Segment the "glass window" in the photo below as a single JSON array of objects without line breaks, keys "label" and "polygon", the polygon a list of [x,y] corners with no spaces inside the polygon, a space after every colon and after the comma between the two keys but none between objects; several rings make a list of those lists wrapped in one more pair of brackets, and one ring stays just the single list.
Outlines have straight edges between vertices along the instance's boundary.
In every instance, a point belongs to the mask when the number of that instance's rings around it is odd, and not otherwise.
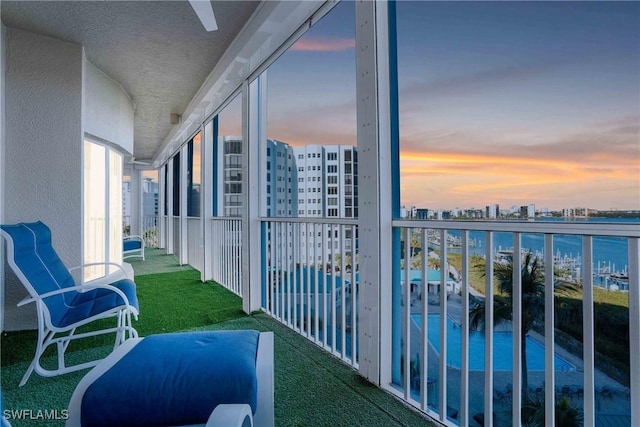
[{"label": "glass window", "polygon": [[[585,207],[601,210],[619,209],[640,210],[640,182],[638,178],[638,129],[640,81],[638,77],[640,54],[638,47],[638,3],[616,2],[397,2],[398,78],[400,120],[401,204],[406,206],[447,208],[498,205],[508,207],[535,204],[535,210],[562,216],[562,208]],[[603,164],[616,166],[613,175]]]},{"label": "glass window", "polygon": [[173,167],[173,208],[172,215],[176,216],[180,216],[180,151],[174,155],[172,163]]},{"label": "glass window", "polygon": [[200,200],[201,178],[201,135],[199,132],[188,144],[188,153],[189,157],[188,162],[187,181],[187,215],[191,217],[200,217]]},{"label": "glass window", "polygon": [[164,186],[163,190],[164,194],[164,205],[163,209],[164,215],[168,215],[168,182],[169,184],[168,175],[168,168],[166,164],[163,166],[164,180]]},{"label": "glass window", "polygon": [[[84,143],[83,184],[84,189],[83,206],[84,258],[84,264],[111,262],[120,264],[122,260],[123,210],[122,198],[123,172],[122,155],[116,151],[100,144],[85,139]],[[83,273],[85,280],[95,279],[108,273],[103,266],[86,267]]]},{"label": "glass window", "polygon": [[[355,51],[355,10],[353,2],[341,2],[311,28],[286,52],[278,58],[260,78],[266,80],[267,94],[267,144],[277,140],[279,145],[292,148],[292,164],[278,173],[283,176],[283,182],[297,184],[296,176],[286,176],[297,173],[300,181],[306,183],[308,191],[322,194],[324,190],[321,177],[324,171],[325,146],[334,145],[353,147],[357,143],[356,132]],[[298,212],[297,206],[287,206],[285,211]],[[286,188],[285,193],[296,193],[296,188]],[[330,156],[337,161],[338,154],[333,152]],[[332,123],[331,129],[327,128],[326,123]],[[338,170],[334,163],[334,173]],[[316,208],[316,214],[322,214]]]},{"label": "glass window", "polygon": [[[213,194],[213,216],[238,216],[242,214],[242,202],[235,198],[227,198],[226,194],[242,194],[242,149],[243,143],[242,120],[242,97],[238,95],[214,118],[214,124],[210,143],[214,145],[214,175],[214,180],[212,188]],[[225,185],[231,182],[238,183],[232,187]],[[234,193],[226,193],[233,188]],[[235,200],[231,205],[229,200]]]},{"label": "glass window", "polygon": [[[635,2],[396,2],[400,161],[400,205],[417,208],[418,216],[435,208],[439,219],[464,216],[471,218],[483,215],[472,207],[483,207],[495,217],[524,218],[555,215],[557,221],[577,207],[604,211],[640,209],[639,153],[640,81],[640,59],[638,23],[640,5]],[[554,327],[569,335],[555,345],[560,351],[581,346],[582,332],[580,304],[569,317],[558,316]],[[555,375],[557,385],[570,383],[582,391],[582,374],[573,379],[568,371],[536,372],[525,364],[523,380],[525,390],[543,387],[544,375]],[[606,358],[625,355],[626,360],[618,360],[616,370],[623,373],[621,384],[629,384],[629,341],[627,332]],[[560,257],[583,259],[580,240],[572,247],[568,235],[552,242]],[[479,413],[489,396],[484,396],[483,378],[469,391],[469,414]],[[603,332],[595,328],[596,366],[607,366],[600,357],[613,347]],[[541,234],[537,243],[523,235],[523,248],[542,256]],[[626,303],[595,303],[595,311],[614,304],[617,316],[628,316]],[[524,322],[544,334],[545,313]],[[394,356],[393,382],[402,383],[400,354]],[[495,373],[493,386],[500,394],[512,384]],[[504,412],[495,411],[499,424],[510,421],[511,402],[507,402]],[[444,392],[459,403],[459,389],[449,382]],[[612,249],[597,262],[598,243],[593,248],[594,263],[611,260]],[[576,413],[582,413],[582,400],[566,401]],[[460,342],[447,348],[449,355],[460,354]],[[504,293],[495,299],[510,306],[514,302]],[[437,368],[421,374],[439,381]],[[470,240],[484,240],[483,233],[470,232]],[[523,296],[523,313],[531,302],[531,294]],[[391,339],[399,349],[401,340],[399,333]],[[528,330],[522,329],[523,354]],[[620,417],[628,416],[629,406],[620,410]],[[397,315],[403,310],[399,303],[392,308]],[[509,319],[495,317],[496,325]],[[515,363],[533,363],[529,357]],[[595,388],[603,386],[597,374]],[[512,236],[507,234],[507,245],[512,246]],[[511,353],[510,342],[502,351]],[[399,281],[393,290],[401,293]],[[478,269],[485,270],[484,259]]]}]

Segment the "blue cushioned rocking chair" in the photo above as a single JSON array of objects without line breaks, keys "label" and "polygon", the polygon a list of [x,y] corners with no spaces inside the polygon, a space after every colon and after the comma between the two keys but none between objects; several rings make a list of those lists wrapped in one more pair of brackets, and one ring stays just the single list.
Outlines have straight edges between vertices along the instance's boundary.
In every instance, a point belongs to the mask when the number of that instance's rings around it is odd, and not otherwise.
[{"label": "blue cushioned rocking chair", "polygon": [[[131,322],[131,315],[137,318],[139,311],[135,283],[128,279],[121,279],[109,284],[90,283],[77,285],[69,271],[87,266],[76,267],[70,270],[65,267],[52,246],[50,229],[41,222],[0,225],[0,231],[7,241],[7,256],[9,265],[31,295],[17,304],[21,306],[33,302],[37,305],[38,335],[35,356],[19,385],[24,385],[33,371],[47,377],[59,375],[94,366],[100,361],[97,360],[65,367],[64,354],[71,340],[115,332],[114,350],[128,338],[134,338],[138,335]],[[115,327],[82,333],[75,334],[76,328],[94,321],[115,316],[117,323]],[[40,358],[48,346],[56,344],[58,356],[58,368],[53,370],[43,368],[40,363]],[[111,265],[119,265],[112,263],[105,263]]]},{"label": "blue cushioned rocking chair", "polygon": [[132,235],[123,237],[123,259],[134,257],[141,257],[143,262],[145,259],[145,244],[144,240],[141,236],[137,235]]}]

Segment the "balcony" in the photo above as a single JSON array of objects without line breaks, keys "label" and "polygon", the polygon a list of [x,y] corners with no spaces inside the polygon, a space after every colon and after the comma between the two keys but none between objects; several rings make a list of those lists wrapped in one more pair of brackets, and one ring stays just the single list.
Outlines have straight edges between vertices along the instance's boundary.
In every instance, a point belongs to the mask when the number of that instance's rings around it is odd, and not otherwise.
[{"label": "balcony", "polygon": [[[513,414],[524,405],[522,363],[505,367],[500,359],[521,360],[522,352],[517,335],[505,341],[496,337],[515,329],[488,315],[478,348],[478,334],[468,328],[473,299],[483,297],[471,284],[480,276],[495,277],[493,262],[479,272],[476,264],[484,251],[492,260],[496,255],[494,239],[511,239],[513,250],[500,249],[500,254],[524,252],[523,242],[539,239],[543,244],[542,262],[545,273],[553,276],[559,265],[553,246],[556,239],[574,235],[582,247],[582,279],[585,284],[602,276],[587,260],[604,237],[626,245],[629,257],[627,290],[609,291],[583,285],[584,341],[571,348],[548,313],[558,311],[558,299],[544,297],[544,320],[528,335],[542,353],[540,362],[529,358],[528,395],[556,403],[565,398],[598,426],[631,425],[631,391],[637,381],[630,374],[630,364],[613,378],[598,367],[603,364],[596,342],[602,337],[593,326],[602,292],[619,292],[630,299],[638,289],[638,230],[635,226],[603,224],[449,221],[393,221],[402,248],[397,259],[388,263],[393,272],[391,359],[392,381],[375,392],[356,372],[362,357],[358,333],[367,326],[361,322],[358,261],[365,251],[359,250],[354,259],[338,256],[348,243],[356,248],[357,220],[295,219],[262,218],[264,232],[262,285],[265,289],[261,315],[245,316],[241,309],[241,252],[239,248],[240,220],[217,218],[211,220],[218,262],[212,266],[218,285],[199,283],[199,273],[188,266],[175,268],[176,258],[156,249],[148,249],[147,262],[133,262],[142,305],[148,297],[147,316],[141,315],[139,327],[142,334],[200,328],[251,328],[276,331],[276,425],[321,424],[323,419],[355,424],[376,419],[383,425],[424,423],[416,413],[405,409],[388,395],[393,395],[446,425],[474,425],[486,411],[496,414],[497,425],[518,424]],[[16,333],[3,336],[3,385],[7,408],[28,408],[33,392],[41,396],[37,407],[63,408],[82,373],[47,379],[33,378],[23,390],[15,386],[30,357],[32,333]],[[207,320],[191,322],[172,315],[181,310],[153,310],[167,304],[193,304]],[[634,308],[630,303],[625,313],[629,329],[633,330]],[[484,297],[489,307],[494,301],[493,286],[486,286]],[[330,402],[305,398],[310,389],[318,396],[333,396]],[[419,268],[404,269],[407,258],[412,264],[421,259]],[[98,344],[91,349],[81,348],[77,353],[106,350]],[[331,236],[353,236],[330,245]],[[514,308],[512,323],[524,321]],[[553,405],[547,406],[547,415],[558,409]],[[176,293],[193,297],[174,298]],[[339,402],[349,402],[348,411]],[[484,240],[472,237],[482,233]],[[446,362],[439,354],[447,354]],[[447,269],[433,267],[447,265]]]},{"label": "balcony", "polygon": [[[392,269],[391,325],[390,367],[392,381],[380,387],[446,425],[475,425],[482,422],[485,413],[493,413],[497,425],[517,425],[520,413],[536,405],[550,424],[565,403],[587,420],[585,425],[632,425],[631,391],[637,381],[631,374],[635,321],[637,317],[632,304],[638,289],[638,230],[635,225],[579,223],[492,221],[393,221],[398,234],[399,255],[385,267]],[[358,247],[354,238],[333,240],[332,236],[357,236],[358,221],[348,220],[263,218],[262,274],[263,312],[354,368],[359,369],[361,327],[359,312],[365,309],[359,301],[360,276],[358,261],[365,251],[360,250],[353,259],[340,256],[351,246]],[[520,275],[513,276],[514,284],[508,295],[509,313],[504,320],[504,295],[492,284],[501,266],[511,261],[513,271],[521,271],[527,253],[542,268],[536,303],[533,294]],[[619,277],[599,267],[593,258],[613,246],[622,248],[628,274]],[[612,352],[607,347],[613,345],[596,325],[610,324],[617,317],[624,344]],[[487,307],[479,323],[485,326],[478,331],[469,326],[479,300]],[[520,335],[511,333],[527,324],[527,362],[522,362],[525,349]],[[579,311],[577,317],[568,317],[567,303]],[[539,310],[535,322],[528,318],[535,303]],[[578,251],[563,254],[568,241]],[[580,339],[566,332],[580,330]],[[544,293],[545,287],[556,291]],[[577,327],[568,324],[579,320]],[[508,243],[497,247],[497,241]]]},{"label": "balcony", "polygon": [[[640,372],[640,233],[637,221],[627,225],[572,221],[427,221],[428,209],[416,208],[417,221],[400,220],[401,189],[410,187],[435,206],[451,204],[431,183],[455,181],[471,196],[486,184],[497,198],[508,181],[516,181],[508,196],[523,201],[534,183],[546,194],[557,184],[567,194],[583,193],[592,172],[620,197],[637,190],[637,91],[616,84],[636,80],[634,24],[616,35],[598,25],[637,15],[623,12],[638,6],[628,2],[592,5],[610,9],[612,21],[583,10],[592,26],[579,24],[574,9],[561,4],[564,25],[540,25],[526,13],[519,18],[537,29],[513,58],[493,51],[487,56],[477,46],[502,46],[514,36],[485,23],[497,10],[469,13],[465,8],[502,7],[499,2],[450,3],[412,2],[342,2],[326,1],[212,2],[224,24],[217,33],[205,33],[187,2],[3,2],[1,27],[0,218],[4,223],[40,219],[51,224],[65,263],[79,265],[90,250],[117,258],[121,232],[118,188],[123,175],[131,172],[131,217],[123,219],[125,232],[144,235],[148,245],[168,255],[137,264],[142,300],[156,298],[163,317],[147,321],[141,313],[141,334],[214,327],[270,329],[276,331],[276,414],[278,425],[424,424],[426,418],[445,426],[522,425],[521,413],[538,425],[552,425],[568,412],[587,426],[640,425]],[[34,378],[23,391],[11,387],[16,371],[24,371],[33,337],[25,332],[3,336],[3,387],[8,404],[35,410],[64,408],[80,374],[53,379]],[[0,262],[3,331],[33,327],[33,315],[15,307],[23,289]],[[556,51],[536,63],[534,54],[556,46],[553,28],[609,43],[600,53],[584,42],[579,60],[557,60],[575,52]],[[182,324],[172,301],[187,305],[195,301],[203,304],[200,322]],[[499,135],[499,157],[475,152],[495,126]],[[171,277],[176,298],[169,300],[140,268],[154,272],[153,281]],[[336,18],[331,37],[303,40],[328,18]],[[589,144],[607,149],[556,164],[555,151],[570,158]],[[149,185],[149,201],[158,215],[147,218],[141,211],[142,185]],[[586,97],[611,116],[602,125],[584,105]],[[82,147],[85,137],[105,158],[94,163]],[[477,183],[470,166],[484,165],[492,180]],[[440,25],[426,25],[414,8],[435,4],[428,17]],[[455,71],[446,62],[450,52],[468,51]],[[551,116],[551,126],[537,134],[528,131],[543,127],[526,119]],[[80,230],[91,215],[100,226],[95,236]],[[475,32],[469,24],[491,29],[488,39],[465,37]],[[328,167],[323,170],[323,143],[334,143]],[[439,21],[438,16],[464,23],[465,33]],[[418,29],[443,29],[443,36],[425,37]],[[598,97],[581,91],[595,77]],[[526,285],[533,264],[538,272],[532,291]],[[566,85],[537,79],[548,74],[565,79]],[[292,53],[309,56],[296,62],[278,62]],[[575,133],[562,133],[573,121],[586,126]],[[614,250],[617,269],[599,255]],[[504,96],[470,99],[461,91]],[[334,52],[340,61],[319,60],[320,52]],[[432,152],[411,151],[429,139]],[[212,297],[212,280],[227,290]],[[555,7],[556,3],[532,2],[527,7]],[[305,91],[310,87],[323,87],[322,97]],[[532,77],[536,91],[520,91]],[[546,10],[539,9],[540,22],[551,22]],[[155,182],[143,182],[146,172],[155,172]],[[413,25],[396,25],[402,14]],[[99,170],[97,181],[82,173]],[[440,218],[452,219],[452,211],[440,211]],[[488,200],[499,217],[498,200]],[[101,351],[101,344],[77,351]],[[96,200],[95,215],[85,205]],[[506,169],[523,169],[505,178]],[[576,69],[590,72],[574,79]],[[505,87],[491,86],[504,77]],[[483,217],[476,208],[468,217]],[[515,123],[503,118],[515,112]],[[348,163],[354,174],[342,174]],[[554,111],[552,98],[563,107]],[[517,212],[530,216],[527,206]]]},{"label": "balcony", "polygon": [[[332,425],[336,423],[348,425],[396,426],[405,425],[429,425],[422,415],[407,408],[391,396],[363,380],[356,372],[322,351],[316,346],[265,314],[246,315],[242,311],[241,298],[213,282],[201,283],[197,271],[189,267],[176,267],[177,259],[157,249],[147,249],[145,262],[133,261],[141,304],[146,308],[136,325],[142,335],[188,330],[234,329],[272,330],[276,335],[275,360],[276,426],[310,425]],[[35,334],[31,332],[15,332],[2,335],[2,377],[4,408],[10,411],[31,410],[35,418],[37,411],[56,411],[59,415],[66,408],[73,390],[86,371],[50,378],[34,377],[21,389],[17,385],[32,356],[32,348],[35,343]],[[111,346],[107,340],[71,349],[69,355],[74,360],[100,352],[107,354]],[[14,427],[42,425],[42,419],[10,419]],[[46,421],[48,426],[64,425],[64,419]],[[189,313],[178,317],[178,312]]]}]

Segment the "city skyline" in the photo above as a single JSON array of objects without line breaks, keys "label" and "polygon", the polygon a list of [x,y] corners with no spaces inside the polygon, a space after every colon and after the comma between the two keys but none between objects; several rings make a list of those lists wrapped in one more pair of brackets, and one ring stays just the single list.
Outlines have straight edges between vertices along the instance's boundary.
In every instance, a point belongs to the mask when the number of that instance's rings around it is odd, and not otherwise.
[{"label": "city skyline", "polygon": [[[639,4],[615,2],[526,2],[397,2],[400,123],[401,204],[451,209],[455,206],[483,206],[496,199],[506,206],[532,203],[556,210],[569,206],[583,206],[601,210],[640,210],[640,32],[638,28]],[[353,4],[346,2],[337,6],[270,67],[268,74],[269,102],[268,136],[295,146],[309,144],[356,144],[355,111],[355,55]]]}]

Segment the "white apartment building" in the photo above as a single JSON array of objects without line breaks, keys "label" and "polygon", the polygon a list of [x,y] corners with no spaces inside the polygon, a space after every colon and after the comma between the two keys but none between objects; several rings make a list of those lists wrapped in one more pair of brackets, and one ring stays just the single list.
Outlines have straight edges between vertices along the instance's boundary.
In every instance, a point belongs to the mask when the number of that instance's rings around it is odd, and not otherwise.
[{"label": "white apartment building", "polygon": [[283,217],[293,217],[297,216],[298,206],[298,172],[296,168],[296,161],[294,157],[294,150],[286,143],[280,141],[268,139],[266,148],[265,181],[264,189],[266,198],[266,216]]},{"label": "white apartment building", "polygon": [[[261,181],[263,185],[265,216],[287,217],[296,216],[298,199],[296,195],[298,191],[297,171],[292,147],[283,142],[271,139],[266,140],[264,167],[261,171]],[[242,171],[243,166],[242,151],[242,136],[224,136],[219,138],[220,142],[217,146],[218,154],[217,177],[216,181],[224,184],[218,187],[216,202],[217,210],[225,216],[237,217],[242,215],[243,205],[243,198]]]},{"label": "white apartment building", "polygon": [[[357,218],[358,213],[357,166],[357,150],[354,146],[334,145],[312,145],[293,147],[284,142],[268,139],[264,152],[264,168],[260,171],[264,215],[268,217],[341,218]],[[217,182],[223,182],[222,188],[217,192],[217,209],[225,216],[241,216],[243,203],[241,136],[223,136],[218,145],[218,157]],[[300,230],[302,240],[300,258],[303,262],[319,264],[324,260],[330,262],[332,249],[336,255],[340,248],[344,248],[345,256],[351,257],[352,239],[351,230],[337,228],[331,233],[327,225],[323,230],[311,230],[310,226]],[[327,245],[319,244],[324,235],[329,240]]]},{"label": "white apartment building", "polygon": [[242,160],[242,136],[224,136],[218,138],[217,151],[218,166],[215,168],[216,174],[215,182],[223,184],[217,188],[215,206],[215,214],[227,217],[236,217],[241,216],[243,207]]},{"label": "white apartment building", "polygon": [[302,217],[323,217],[325,213],[325,209],[326,205],[324,196],[325,192],[325,182],[324,178],[325,172],[325,151],[323,146],[315,145],[296,147],[293,148],[297,170],[298,198],[297,202],[298,206],[297,216]]},{"label": "white apartment building", "polygon": [[[158,199],[159,185],[157,181],[151,178],[144,178],[142,183],[143,201],[143,209],[142,216],[154,216],[158,214]],[[123,192],[124,194],[124,187]]]},{"label": "white apartment building", "polygon": [[[336,145],[310,145],[293,148],[297,170],[298,192],[298,217],[327,218],[357,218],[358,214],[357,155],[357,150],[354,146]],[[347,229],[335,228],[332,233],[325,224],[323,230],[311,231],[301,230],[301,259],[309,263],[321,264],[323,260],[330,262],[332,249],[335,256],[339,248],[344,248],[345,254],[340,254],[351,258],[351,243],[352,239],[351,230]],[[327,236],[327,245],[318,245],[322,236]],[[322,250],[317,249],[321,246]]]},{"label": "white apartment building", "polygon": [[131,215],[130,196],[130,190],[131,184],[129,180],[123,180],[122,185],[122,212],[123,218],[127,218]]},{"label": "white apartment building", "polygon": [[520,211],[520,218],[524,218],[529,219],[535,218],[535,204],[530,204],[525,206],[521,206]]},{"label": "white apartment building", "polygon": [[490,219],[494,219],[498,218],[499,214],[500,214],[499,205],[497,204],[494,204],[486,206],[486,218]]}]

